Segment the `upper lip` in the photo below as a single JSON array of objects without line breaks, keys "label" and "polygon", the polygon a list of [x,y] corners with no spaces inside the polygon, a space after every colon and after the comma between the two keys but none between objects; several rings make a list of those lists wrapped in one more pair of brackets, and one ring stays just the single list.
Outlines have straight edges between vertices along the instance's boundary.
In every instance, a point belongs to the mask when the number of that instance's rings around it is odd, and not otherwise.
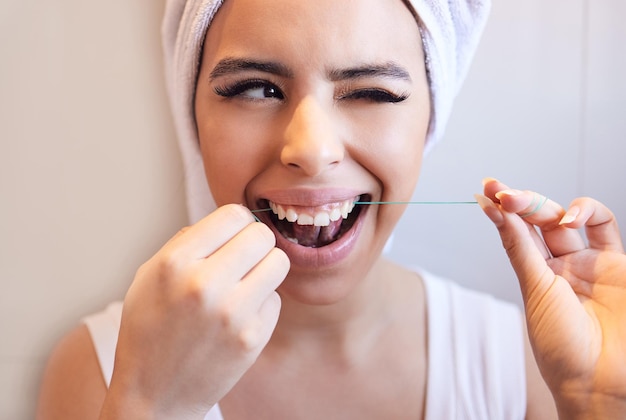
[{"label": "upper lip", "polygon": [[332,189],[299,189],[288,189],[268,191],[259,196],[259,200],[268,200],[277,204],[304,207],[314,207],[343,201],[353,199],[365,193],[355,189],[334,188]]}]

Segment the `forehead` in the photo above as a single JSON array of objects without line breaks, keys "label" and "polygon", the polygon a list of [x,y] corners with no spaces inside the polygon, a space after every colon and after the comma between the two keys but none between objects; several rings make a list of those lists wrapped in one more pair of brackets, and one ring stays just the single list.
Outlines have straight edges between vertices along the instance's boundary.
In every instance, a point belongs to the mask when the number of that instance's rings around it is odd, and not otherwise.
[{"label": "forehead", "polygon": [[385,62],[390,61],[423,65],[423,51],[418,26],[414,17],[402,0],[317,0],[313,1],[293,0],[226,0],[216,15],[207,33],[204,55],[218,59],[223,56],[252,55],[271,56],[282,61],[314,65],[340,65],[344,63],[371,61]]}]

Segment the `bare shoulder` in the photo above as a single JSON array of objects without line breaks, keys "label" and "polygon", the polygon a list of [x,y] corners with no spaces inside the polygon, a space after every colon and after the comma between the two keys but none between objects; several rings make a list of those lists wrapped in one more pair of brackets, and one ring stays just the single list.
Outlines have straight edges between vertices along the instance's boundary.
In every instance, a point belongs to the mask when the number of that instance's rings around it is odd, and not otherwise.
[{"label": "bare shoulder", "polygon": [[102,376],[96,354],[86,326],[79,325],[62,339],[53,351],[48,361],[42,380],[37,411],[37,420],[62,419],[97,419],[106,393],[106,386]]},{"label": "bare shoulder", "polygon": [[539,419],[557,419],[558,415],[552,395],[548,387],[542,377],[534,357],[528,335],[524,325],[526,370],[527,382],[527,413],[526,417],[528,420]]}]

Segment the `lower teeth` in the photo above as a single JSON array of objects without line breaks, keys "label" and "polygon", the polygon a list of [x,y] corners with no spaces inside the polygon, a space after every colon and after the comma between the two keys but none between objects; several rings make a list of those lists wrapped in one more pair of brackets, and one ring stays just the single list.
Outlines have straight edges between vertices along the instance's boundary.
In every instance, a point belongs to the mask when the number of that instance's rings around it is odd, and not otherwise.
[{"label": "lower teeth", "polygon": [[270,212],[271,221],[283,237],[290,242],[302,246],[312,248],[319,248],[330,244],[340,239],[343,234],[351,229],[360,212],[358,205],[349,215],[347,219],[342,218],[335,222],[331,221],[329,226],[299,225],[294,222],[290,222],[285,219],[279,220],[275,213]]},{"label": "lower teeth", "polygon": [[294,223],[283,221],[279,221],[273,217],[274,223],[281,235],[291,242],[295,244],[307,247],[314,248],[322,247],[334,242],[340,238],[345,230],[347,230],[352,225],[349,223],[344,226],[345,219],[336,222],[332,222],[329,226],[320,227],[311,225],[301,226]]}]

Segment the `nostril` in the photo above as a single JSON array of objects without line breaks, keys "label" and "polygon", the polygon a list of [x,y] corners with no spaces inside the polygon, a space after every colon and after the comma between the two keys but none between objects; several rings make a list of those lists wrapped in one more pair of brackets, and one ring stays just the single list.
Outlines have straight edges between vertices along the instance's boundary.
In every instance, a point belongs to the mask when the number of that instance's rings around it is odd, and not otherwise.
[{"label": "nostril", "polygon": [[289,144],[284,147],[281,154],[281,160],[284,165],[291,169],[305,172],[308,176],[316,176],[327,170],[334,168],[343,160],[344,154],[343,148],[336,144],[329,144],[330,142],[321,141],[315,142],[306,142],[302,141],[295,144]]}]

